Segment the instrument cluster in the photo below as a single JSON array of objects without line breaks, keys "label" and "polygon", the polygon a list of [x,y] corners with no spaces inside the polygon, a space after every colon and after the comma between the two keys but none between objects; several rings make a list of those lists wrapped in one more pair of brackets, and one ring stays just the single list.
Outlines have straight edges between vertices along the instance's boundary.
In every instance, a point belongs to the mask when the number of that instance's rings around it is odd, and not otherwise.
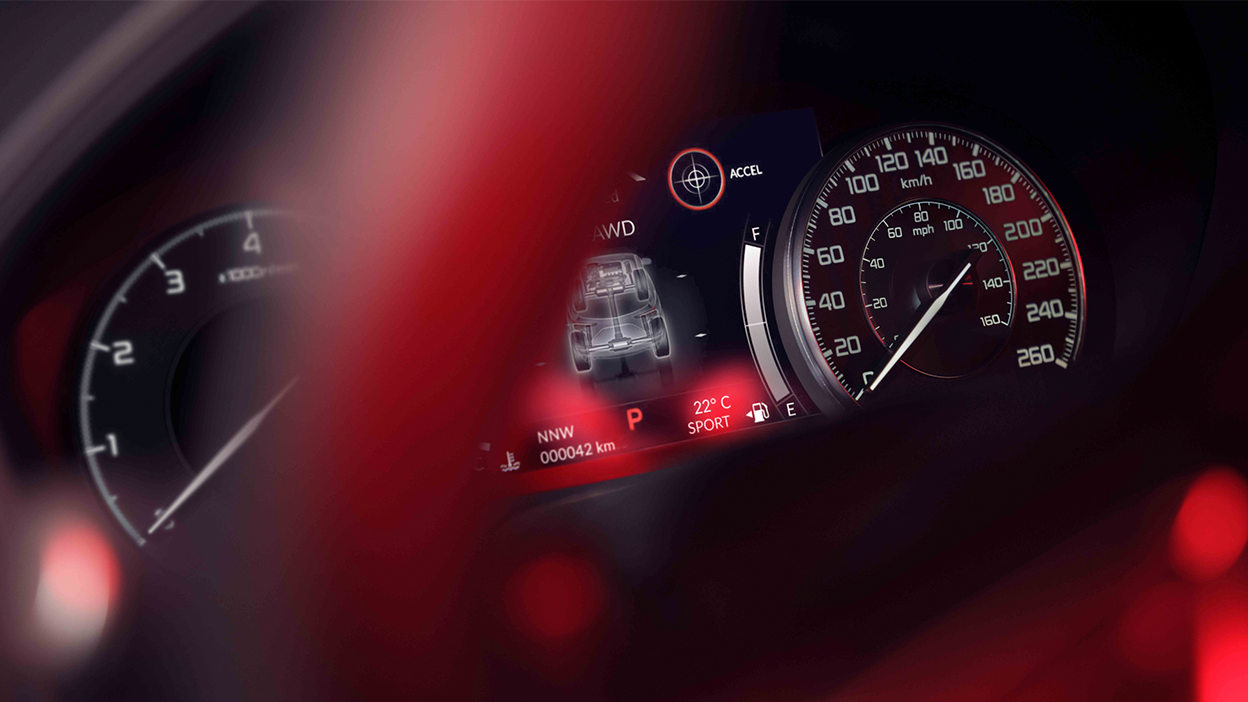
[{"label": "instrument cluster", "polygon": [[[979,392],[1013,395],[1020,420],[1042,399],[1087,381],[1083,337],[1088,308],[1084,266],[1076,236],[1055,196],[1027,164],[990,137],[951,124],[919,123],[890,126],[822,148],[812,109],[720,121],[691,130],[621,177],[593,231],[580,233],[592,246],[569,290],[566,319],[496,426],[482,434],[476,470],[515,476],[798,420],[832,421],[879,406]],[[550,480],[519,477],[521,485],[550,486]]]},{"label": "instrument cluster", "polygon": [[[511,396],[499,398],[495,421],[483,429],[469,471],[525,491],[604,478],[675,462],[661,451],[790,422],[823,423],[884,406],[963,393],[1007,393],[1023,418],[1038,399],[1083,381],[1088,303],[1080,248],[1054,192],[1010,150],[987,136],[949,124],[904,124],[841,139],[825,151],[812,108],[717,119],[679,131],[670,143],[656,143],[601,196],[596,226],[566,235],[585,252],[564,297],[561,318]],[[295,293],[318,282],[307,244],[325,227],[319,214],[239,204],[192,217],[131,252],[91,295],[73,363],[72,441],[99,499],[134,544],[168,562],[207,550],[181,544],[215,539],[234,493],[246,490],[247,461],[265,460],[266,418],[285,412],[304,390],[293,326]],[[632,460],[656,449],[655,459]]]},{"label": "instrument cluster", "polygon": [[[488,322],[475,340],[525,364],[502,396],[474,399],[492,408],[462,469],[478,481],[523,493],[572,486],[673,465],[691,456],[787,430],[815,431],[901,405],[992,397],[1017,422],[1061,414],[1056,398],[1096,392],[1121,349],[1146,349],[1139,304],[1120,317],[1118,290],[1140,267],[1111,267],[1111,250],[1124,248],[1122,232],[1107,237],[1104,194],[1087,192],[1104,181],[1073,174],[1068,144],[1060,156],[1039,135],[964,96],[933,97],[920,87],[898,95],[870,83],[837,85],[797,71],[784,98],[749,99],[679,118],[630,152],[589,209],[593,225],[569,212],[556,244],[580,256],[556,300],[534,298],[533,322],[546,341],[533,347],[491,337]],[[139,548],[176,561],[179,539],[213,539],[212,521],[228,518],[230,495],[246,489],[249,462],[264,460],[273,419],[293,412],[309,389],[292,328],[301,293],[327,287],[308,242],[355,227],[310,203],[258,196],[232,173],[172,209],[181,213],[127,225],[126,209],[106,202],[143,197],[136,184],[158,181],[156,135],[192,132],[195,98],[180,97],[163,106],[148,150],[127,161],[118,149],[105,163],[137,162],[118,188],[82,208],[45,259],[78,256],[79,279],[55,281],[22,311],[28,321],[59,305],[74,312],[57,323],[65,359],[29,395],[56,396],[55,406],[30,411],[40,450],[70,454],[121,531]],[[92,215],[108,221],[115,240],[94,238]],[[19,376],[36,378],[39,360],[18,359]],[[796,40],[781,55],[800,58],[813,49]],[[212,93],[211,70],[201,92]]]}]

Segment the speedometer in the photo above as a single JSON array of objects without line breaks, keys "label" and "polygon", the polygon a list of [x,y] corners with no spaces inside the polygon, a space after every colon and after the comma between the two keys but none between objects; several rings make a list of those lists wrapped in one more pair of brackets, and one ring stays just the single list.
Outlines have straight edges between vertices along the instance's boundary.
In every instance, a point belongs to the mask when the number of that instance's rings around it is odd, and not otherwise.
[{"label": "speedometer", "polygon": [[998,364],[1011,371],[1047,373],[1064,371],[1078,359],[1083,334],[1085,289],[1079,253],[1065,216],[1045,186],[1019,159],[983,136],[949,125],[913,124],[888,129],[844,150],[831,153],[809,174],[786,213],[775,261],[776,298],[788,314],[780,334],[800,376],[822,408],[853,406],[902,387],[961,378]]}]

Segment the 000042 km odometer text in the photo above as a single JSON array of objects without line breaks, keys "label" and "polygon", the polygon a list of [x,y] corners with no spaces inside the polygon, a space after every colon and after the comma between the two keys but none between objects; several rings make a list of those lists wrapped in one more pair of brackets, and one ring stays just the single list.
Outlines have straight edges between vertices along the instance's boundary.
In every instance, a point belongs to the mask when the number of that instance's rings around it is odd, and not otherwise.
[{"label": "000042 km odometer text", "polygon": [[[1018,369],[1067,368],[1077,357],[1082,334],[1084,290],[1078,251],[1061,211],[1035,175],[1002,148],[977,135],[948,126],[912,125],[886,131],[825,162],[796,204],[789,235],[793,238],[786,276],[798,309],[791,313],[807,353],[826,384],[860,401],[880,370],[948,378],[964,376],[996,362]],[[892,367],[887,363],[908,336],[912,337]],[[958,287],[947,295],[940,295],[951,281]],[[934,304],[939,313],[920,320]],[[889,319],[887,333],[880,327],[879,319]],[[968,272],[950,281],[964,264]]]}]

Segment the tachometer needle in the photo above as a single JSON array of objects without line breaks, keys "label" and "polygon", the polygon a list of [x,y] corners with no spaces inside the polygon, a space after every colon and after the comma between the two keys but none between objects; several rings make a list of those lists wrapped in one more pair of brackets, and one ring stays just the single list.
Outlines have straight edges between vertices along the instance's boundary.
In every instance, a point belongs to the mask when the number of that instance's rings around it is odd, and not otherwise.
[{"label": "tachometer needle", "polygon": [[972,270],[979,259],[980,255],[977,250],[972,250],[968,258],[958,271],[948,282],[941,293],[933,299],[928,308],[900,344],[887,359],[880,371],[875,375],[867,388],[868,393],[875,391],[886,376],[919,337],[943,307],[949,297],[967,274]]},{"label": "tachometer needle", "polygon": [[299,378],[295,377],[262,409],[247,421],[212,458],[168,507],[161,511],[157,519],[146,532],[151,535],[174,514],[176,510],[200,488],[258,429],[265,418],[295,385]]}]

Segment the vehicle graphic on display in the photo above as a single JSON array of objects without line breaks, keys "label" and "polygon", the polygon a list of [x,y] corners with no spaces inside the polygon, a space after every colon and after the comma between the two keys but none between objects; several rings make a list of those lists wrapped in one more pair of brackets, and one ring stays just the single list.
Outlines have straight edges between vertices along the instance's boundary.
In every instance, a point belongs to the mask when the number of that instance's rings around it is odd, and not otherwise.
[{"label": "vehicle graphic on display", "polygon": [[568,308],[569,340],[574,364],[577,372],[589,372],[595,359],[624,357],[649,349],[660,359],[668,357],[671,351],[667,325],[662,313],[657,291],[646,267],[651,261],[631,253],[619,253],[592,257],[582,265]]}]

